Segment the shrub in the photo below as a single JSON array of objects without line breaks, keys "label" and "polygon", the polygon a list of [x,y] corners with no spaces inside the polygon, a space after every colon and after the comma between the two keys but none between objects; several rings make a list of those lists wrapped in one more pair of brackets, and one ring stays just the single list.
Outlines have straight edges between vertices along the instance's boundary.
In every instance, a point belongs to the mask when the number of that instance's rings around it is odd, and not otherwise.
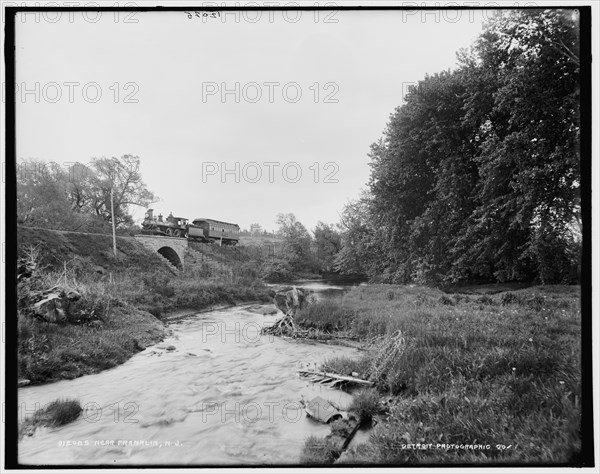
[{"label": "shrub", "polygon": [[444,305],[454,305],[454,301],[452,299],[445,295],[443,295],[438,299],[439,304]]},{"label": "shrub", "polygon": [[81,406],[78,400],[72,399],[66,399],[64,400],[58,400],[51,402],[46,408],[35,413],[34,418],[38,419],[49,426],[58,427],[76,420],[79,416],[82,410]]},{"label": "shrub", "polygon": [[489,296],[488,295],[485,295],[478,297],[475,301],[480,304],[485,305],[492,305],[495,303],[493,299]]},{"label": "shrub", "polygon": [[275,259],[263,263],[261,267],[260,274],[262,279],[268,282],[283,282],[292,280],[294,277],[291,266],[285,261],[280,259]]},{"label": "shrub", "polygon": [[518,303],[522,300],[514,293],[510,292],[507,292],[502,295],[501,300],[502,305],[506,305]]},{"label": "shrub", "polygon": [[371,421],[373,416],[381,412],[381,405],[379,393],[374,389],[370,388],[368,389],[362,389],[355,394],[349,409],[349,411],[355,412],[361,422],[367,422]]}]

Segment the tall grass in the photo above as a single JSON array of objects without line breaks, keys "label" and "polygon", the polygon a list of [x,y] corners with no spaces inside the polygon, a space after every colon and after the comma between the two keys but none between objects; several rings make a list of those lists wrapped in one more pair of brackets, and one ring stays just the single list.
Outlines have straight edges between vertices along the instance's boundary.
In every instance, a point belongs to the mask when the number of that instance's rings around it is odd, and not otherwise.
[{"label": "tall grass", "polygon": [[[72,378],[106,369],[124,362],[135,353],[162,339],[166,333],[162,321],[168,312],[179,309],[201,309],[211,305],[241,301],[269,300],[267,287],[260,282],[244,274],[224,278],[220,276],[199,278],[194,272],[171,273],[162,266],[141,272],[137,269],[124,269],[114,272],[92,273],[70,263],[62,266],[39,266],[33,276],[18,285],[18,331],[19,377],[35,383]],[[35,293],[57,286],[75,289],[82,297],[69,304],[66,323],[62,324],[50,324],[34,318],[31,309]]]},{"label": "tall grass", "polygon": [[[326,320],[331,327],[348,326],[353,333],[364,339],[379,337],[379,345],[358,360],[343,358],[326,361],[324,365],[344,373],[354,371],[364,376],[373,374],[369,364],[377,363],[377,348],[399,330],[406,343],[394,364],[390,364],[377,375],[377,385],[381,394],[396,395],[386,421],[374,428],[370,441],[369,459],[354,456],[351,461],[403,464],[438,463],[504,463],[567,462],[579,449],[580,400],[581,396],[579,287],[539,287],[490,295],[446,295],[434,289],[377,285],[355,288],[340,300],[339,308],[329,311]],[[478,450],[436,448],[440,444],[490,444],[490,449]],[[410,443],[432,443],[434,448],[423,450],[401,448]],[[510,449],[497,449],[498,444],[511,445]],[[353,314],[349,321],[343,315]]]}]

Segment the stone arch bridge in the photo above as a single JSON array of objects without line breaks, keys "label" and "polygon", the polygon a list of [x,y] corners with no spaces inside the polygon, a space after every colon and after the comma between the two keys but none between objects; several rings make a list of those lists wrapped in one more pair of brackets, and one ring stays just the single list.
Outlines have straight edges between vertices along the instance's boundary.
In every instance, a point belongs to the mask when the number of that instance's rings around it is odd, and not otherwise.
[{"label": "stone arch bridge", "polygon": [[188,247],[188,241],[184,238],[150,235],[136,235],[135,239],[141,243],[147,248],[152,251],[157,252],[162,256],[168,260],[171,264],[179,269],[184,269],[184,258],[185,252]]}]

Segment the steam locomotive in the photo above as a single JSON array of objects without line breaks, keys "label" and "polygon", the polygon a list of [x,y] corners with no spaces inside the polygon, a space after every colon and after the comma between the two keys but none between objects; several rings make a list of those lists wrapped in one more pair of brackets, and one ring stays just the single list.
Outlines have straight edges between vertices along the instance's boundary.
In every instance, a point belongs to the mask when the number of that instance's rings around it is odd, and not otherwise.
[{"label": "steam locomotive", "polygon": [[142,225],[143,233],[148,234],[169,236],[204,242],[217,242],[224,245],[236,245],[239,241],[239,234],[240,230],[239,226],[235,224],[207,218],[196,218],[190,224],[187,218],[173,216],[171,212],[163,221],[163,215],[153,216],[153,209],[147,209]]}]

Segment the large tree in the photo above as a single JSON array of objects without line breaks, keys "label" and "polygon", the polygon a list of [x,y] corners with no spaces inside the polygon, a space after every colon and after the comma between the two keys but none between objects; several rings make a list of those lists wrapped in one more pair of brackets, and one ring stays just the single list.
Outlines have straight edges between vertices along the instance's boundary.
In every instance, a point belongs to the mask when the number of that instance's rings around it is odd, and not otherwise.
[{"label": "large tree", "polygon": [[304,225],[297,219],[293,213],[279,213],[276,218],[276,223],[278,226],[277,234],[283,238],[283,259],[290,265],[292,269],[298,271],[311,269],[314,265],[314,259],[311,250],[312,237]]},{"label": "large tree", "polygon": [[468,231],[463,235],[458,262],[459,266],[475,268],[499,280],[526,279],[536,276],[543,282],[557,282],[571,278],[573,252],[577,245],[577,233],[573,233],[573,223],[580,222],[579,77],[579,46],[577,17],[569,10],[521,10],[497,18],[490,23],[473,50],[474,58],[470,60],[480,103],[476,106],[473,100],[468,104],[480,132],[479,179],[477,194],[478,206],[470,218]]},{"label": "large tree", "polygon": [[313,232],[317,255],[317,259],[321,269],[328,272],[332,272],[334,265],[334,260],[341,247],[341,236],[335,226],[319,221],[316,226]]},{"label": "large tree", "polygon": [[17,183],[17,204],[19,221],[31,225],[66,230],[97,231],[108,231],[113,218],[111,210],[111,191],[114,199],[114,217],[117,227],[126,227],[134,224],[130,213],[132,206],[146,206],[157,199],[147,188],[143,181],[139,168],[139,156],[125,155],[119,159],[96,158],[86,165],[79,163],[71,163],[62,167],[55,163],[47,163],[40,161],[21,161],[18,168]]},{"label": "large tree", "polygon": [[[576,18],[571,10],[515,10],[492,19],[472,49],[459,53],[459,68],[429,76],[407,93],[405,105],[397,108],[379,141],[371,146],[370,198],[364,208],[369,217],[360,219],[379,230],[380,242],[362,238],[361,249],[369,252],[369,272],[393,281],[415,280],[436,283],[478,278],[501,281],[538,279],[543,282],[570,281],[578,262],[579,184],[579,55]],[[341,256],[357,255],[355,247],[351,253],[342,248]]]}]

